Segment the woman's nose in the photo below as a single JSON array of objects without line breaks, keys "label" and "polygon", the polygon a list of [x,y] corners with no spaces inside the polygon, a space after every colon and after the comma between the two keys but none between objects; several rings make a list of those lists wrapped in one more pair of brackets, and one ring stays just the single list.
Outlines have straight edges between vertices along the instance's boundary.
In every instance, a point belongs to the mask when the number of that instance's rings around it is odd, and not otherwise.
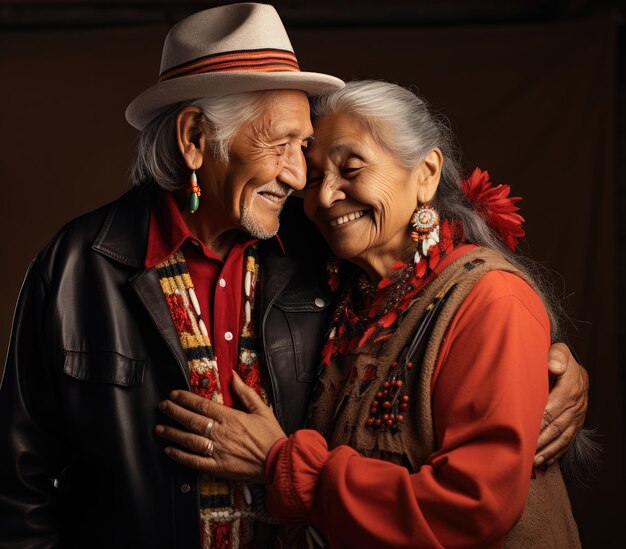
[{"label": "woman's nose", "polygon": [[322,207],[329,208],[339,200],[343,200],[346,196],[342,188],[340,179],[330,174],[326,174],[320,184],[318,196],[319,202]]}]

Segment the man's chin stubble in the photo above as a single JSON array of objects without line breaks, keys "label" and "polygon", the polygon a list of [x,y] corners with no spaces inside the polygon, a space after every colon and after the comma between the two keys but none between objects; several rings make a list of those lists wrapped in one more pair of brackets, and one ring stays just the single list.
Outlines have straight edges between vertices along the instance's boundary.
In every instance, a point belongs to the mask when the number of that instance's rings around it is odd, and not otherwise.
[{"label": "man's chin stubble", "polygon": [[[252,237],[265,240],[271,238],[277,234],[279,227],[279,220],[277,219],[276,227],[274,231],[269,231],[262,226],[253,213],[255,200],[256,200],[258,196],[255,192],[251,198],[250,203],[242,207],[241,222],[242,226]],[[281,212],[286,201],[285,199],[281,208]]]}]

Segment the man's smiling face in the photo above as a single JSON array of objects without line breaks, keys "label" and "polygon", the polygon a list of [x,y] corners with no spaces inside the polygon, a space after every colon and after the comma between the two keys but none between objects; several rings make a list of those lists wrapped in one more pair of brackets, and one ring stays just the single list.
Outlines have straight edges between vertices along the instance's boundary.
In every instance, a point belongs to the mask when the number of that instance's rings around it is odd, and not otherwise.
[{"label": "man's smiling face", "polygon": [[256,238],[269,238],[277,233],[279,226],[279,214],[287,198],[292,191],[304,188],[306,181],[306,165],[303,153],[313,133],[307,96],[304,92],[291,90],[265,92],[266,102],[262,114],[238,130],[231,144],[228,162],[210,165],[207,176],[215,181],[209,200],[215,200],[226,216],[227,223],[234,228],[244,229]]}]

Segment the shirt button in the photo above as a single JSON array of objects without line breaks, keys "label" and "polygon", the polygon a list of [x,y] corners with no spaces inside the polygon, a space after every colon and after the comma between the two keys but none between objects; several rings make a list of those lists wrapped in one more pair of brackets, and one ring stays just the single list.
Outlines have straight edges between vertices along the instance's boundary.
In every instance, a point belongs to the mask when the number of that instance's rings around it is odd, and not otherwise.
[{"label": "shirt button", "polygon": [[226,285],[226,283],[225,279],[221,278],[220,277],[219,282],[220,287],[224,288]]},{"label": "shirt button", "polygon": [[194,240],[191,240],[191,242],[193,245],[198,246],[200,245],[198,241]]},{"label": "shirt button", "polygon": [[320,308],[324,307],[325,303],[324,299],[318,297],[314,300],[314,304],[319,308]]},{"label": "shirt button", "polygon": [[227,331],[224,335],[225,340],[227,341],[231,341],[233,338],[233,334],[229,331]]},{"label": "shirt button", "polygon": [[185,483],[180,486],[180,492],[183,494],[187,494],[191,491],[191,487],[189,484]]}]

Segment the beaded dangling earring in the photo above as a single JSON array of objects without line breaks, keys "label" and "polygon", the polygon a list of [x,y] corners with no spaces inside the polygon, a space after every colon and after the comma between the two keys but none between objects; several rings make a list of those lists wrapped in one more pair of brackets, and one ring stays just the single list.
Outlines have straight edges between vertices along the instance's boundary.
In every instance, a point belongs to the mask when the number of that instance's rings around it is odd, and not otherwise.
[{"label": "beaded dangling earring", "polygon": [[439,225],[440,221],[438,212],[433,208],[426,204],[419,206],[415,211],[411,220],[411,237],[417,244],[417,249],[414,258],[416,265],[420,261],[422,257],[426,257],[430,248],[439,242]]},{"label": "beaded dangling earring", "polygon": [[189,205],[190,213],[195,213],[199,206],[199,199],[201,195],[201,190],[197,183],[197,177],[194,169],[191,175],[191,189],[189,199]]}]

